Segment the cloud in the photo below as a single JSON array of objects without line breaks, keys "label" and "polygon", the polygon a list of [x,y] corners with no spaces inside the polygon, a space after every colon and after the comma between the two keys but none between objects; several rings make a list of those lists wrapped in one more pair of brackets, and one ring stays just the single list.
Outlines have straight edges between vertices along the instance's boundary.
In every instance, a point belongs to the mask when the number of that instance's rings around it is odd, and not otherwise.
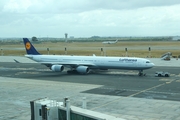
[{"label": "cloud", "polygon": [[50,14],[54,13],[55,14],[72,13],[76,13],[94,10],[103,9],[119,10],[126,9],[134,9],[146,7],[166,6],[177,5],[175,4],[180,4],[180,1],[178,0],[169,0],[163,1],[165,0],[159,0],[155,1],[149,0],[126,0],[98,0],[94,1],[90,0],[47,0],[5,0],[8,2],[2,1],[1,2],[2,4],[0,5],[4,4],[3,9],[3,11],[8,12],[25,13],[36,14],[40,14],[38,13],[46,14],[44,13]]},{"label": "cloud", "polygon": [[154,35],[178,35],[180,32],[179,28],[180,14],[180,1],[176,0],[160,0],[156,1],[148,0],[144,1],[140,0],[99,0],[95,1],[89,0],[43,0],[2,0],[0,3],[0,16],[2,16],[0,20],[1,34],[7,37],[10,36],[22,36],[26,35],[30,37],[31,36],[45,36],[64,37],[64,33],[67,32],[72,36],[83,37],[88,37],[93,35],[108,36],[135,36],[139,35],[143,36]]},{"label": "cloud", "polygon": [[27,9],[31,4],[30,0],[18,0],[20,1],[16,0],[9,0],[9,2],[8,2],[3,6],[3,10],[1,11],[5,12],[9,13],[7,12],[12,13],[25,13]]}]

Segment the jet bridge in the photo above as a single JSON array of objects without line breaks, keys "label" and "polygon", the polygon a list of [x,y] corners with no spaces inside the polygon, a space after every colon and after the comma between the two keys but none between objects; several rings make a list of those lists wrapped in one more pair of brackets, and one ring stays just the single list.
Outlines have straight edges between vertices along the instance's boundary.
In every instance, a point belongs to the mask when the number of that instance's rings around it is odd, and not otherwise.
[{"label": "jet bridge", "polygon": [[97,112],[92,111],[85,109],[86,107],[86,103],[84,100],[83,104],[83,108],[81,108],[73,106],[70,105],[70,101],[68,98],[64,98],[64,101],[62,102],[58,102],[54,100],[51,100],[47,98],[41,98],[43,99],[39,99],[31,101],[30,100],[31,112],[31,120],[125,120],[123,119],[108,115]]}]

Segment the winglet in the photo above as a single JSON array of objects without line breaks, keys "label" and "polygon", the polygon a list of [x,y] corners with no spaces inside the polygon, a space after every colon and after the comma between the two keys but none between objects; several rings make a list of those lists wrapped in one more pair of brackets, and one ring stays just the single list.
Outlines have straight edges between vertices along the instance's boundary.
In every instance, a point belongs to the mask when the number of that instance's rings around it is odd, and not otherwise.
[{"label": "winglet", "polygon": [[29,38],[23,38],[24,43],[26,51],[28,55],[40,55],[40,54],[31,43],[28,39]]}]

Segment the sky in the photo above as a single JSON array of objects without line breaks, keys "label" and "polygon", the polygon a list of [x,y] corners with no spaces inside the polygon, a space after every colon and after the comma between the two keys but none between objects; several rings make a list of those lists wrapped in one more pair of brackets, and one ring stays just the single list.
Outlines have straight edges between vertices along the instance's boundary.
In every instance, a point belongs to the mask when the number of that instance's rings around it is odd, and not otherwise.
[{"label": "sky", "polygon": [[7,37],[30,37],[34,36],[39,37],[57,37],[63,38],[67,32],[68,33],[68,37],[73,36],[76,38],[79,37],[104,36],[108,37],[109,36],[180,36],[180,0],[0,0],[0,38]]}]

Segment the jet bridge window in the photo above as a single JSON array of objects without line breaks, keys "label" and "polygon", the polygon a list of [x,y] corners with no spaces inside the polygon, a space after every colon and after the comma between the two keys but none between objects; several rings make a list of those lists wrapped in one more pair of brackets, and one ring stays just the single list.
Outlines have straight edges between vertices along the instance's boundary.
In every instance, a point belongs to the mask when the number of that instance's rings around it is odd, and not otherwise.
[{"label": "jet bridge window", "polygon": [[41,116],[41,109],[39,109],[39,116]]}]

